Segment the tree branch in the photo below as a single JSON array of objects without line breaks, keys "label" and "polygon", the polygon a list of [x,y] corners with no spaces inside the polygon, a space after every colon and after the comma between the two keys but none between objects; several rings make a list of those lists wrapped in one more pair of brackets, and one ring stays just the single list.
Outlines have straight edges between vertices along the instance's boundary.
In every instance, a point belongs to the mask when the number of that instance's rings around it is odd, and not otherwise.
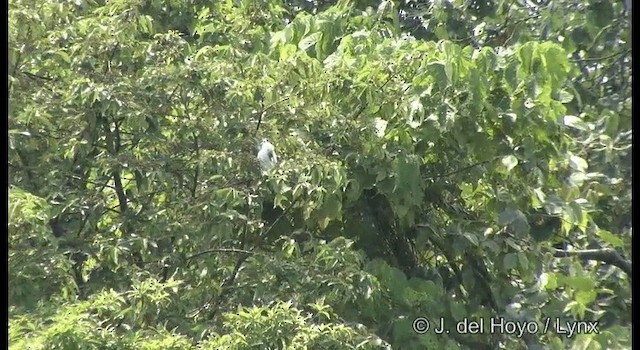
[{"label": "tree branch", "polygon": [[198,136],[195,132],[193,132],[195,153],[196,163],[195,173],[194,175],[193,186],[191,189],[191,194],[192,198],[195,198],[197,193],[198,182],[200,170],[200,147],[199,143]]},{"label": "tree branch", "polygon": [[[260,112],[258,117],[258,121],[255,132],[254,133],[254,138],[257,133],[262,123],[264,115],[265,115],[267,111],[271,109],[280,103],[288,101],[291,97],[291,95],[289,95],[277,101],[272,103],[266,107],[261,107],[261,112]],[[297,88],[298,84],[297,84],[291,89],[295,90]]]},{"label": "tree branch", "polygon": [[32,79],[36,80],[41,79],[39,80],[52,81],[55,79],[53,78],[39,75],[35,74],[25,71],[21,71],[21,73]]},{"label": "tree branch", "polygon": [[446,177],[459,173],[463,172],[477,166],[483,165],[487,163],[489,163],[489,161],[481,161],[465,167],[458,169],[455,170],[445,174],[439,175],[432,177],[427,178],[430,179],[437,179]]},{"label": "tree branch", "polygon": [[584,62],[595,61],[599,61],[615,57],[619,55],[623,55],[628,53],[631,52],[631,49],[621,51],[602,57],[587,58],[577,59],[570,60],[573,62]]},{"label": "tree branch", "polygon": [[560,250],[556,249],[553,253],[555,258],[572,257],[577,257],[581,259],[599,261],[603,262],[610,265],[616,266],[621,269],[631,278],[632,272],[632,263],[626,260],[613,249],[594,249],[570,251]]},{"label": "tree branch", "polygon": [[[351,119],[356,120],[362,113],[366,108],[369,104],[365,102],[361,104],[361,105],[354,115]],[[394,74],[390,72],[389,75],[388,79],[377,89],[381,91],[395,76]]]},{"label": "tree branch", "polygon": [[186,259],[187,261],[198,257],[207,254],[219,252],[224,253],[237,253],[249,255],[254,254],[252,251],[245,250],[233,248],[220,248],[216,249],[211,249],[200,252],[190,256]]}]

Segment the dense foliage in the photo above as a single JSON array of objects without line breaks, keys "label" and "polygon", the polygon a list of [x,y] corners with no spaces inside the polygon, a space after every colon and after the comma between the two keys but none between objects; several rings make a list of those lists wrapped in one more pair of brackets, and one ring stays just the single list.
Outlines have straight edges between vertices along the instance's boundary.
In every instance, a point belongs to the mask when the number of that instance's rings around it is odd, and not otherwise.
[{"label": "dense foliage", "polygon": [[[9,345],[16,349],[350,349],[564,348],[599,349],[631,347],[631,102],[630,3],[609,0],[567,1],[420,1],[188,0],[9,0]],[[411,326],[418,316],[433,324],[487,320],[481,333],[417,334]],[[272,140],[281,162],[266,175],[261,174],[255,156],[262,137]],[[490,332],[490,317],[540,327],[532,334]],[[567,324],[598,321],[596,331],[567,336]]]}]

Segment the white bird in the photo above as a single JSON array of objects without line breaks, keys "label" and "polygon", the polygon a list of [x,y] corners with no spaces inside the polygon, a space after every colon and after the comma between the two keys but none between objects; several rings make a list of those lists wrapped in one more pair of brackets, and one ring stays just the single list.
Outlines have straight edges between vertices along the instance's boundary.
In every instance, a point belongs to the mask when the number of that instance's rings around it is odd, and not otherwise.
[{"label": "white bird", "polygon": [[258,159],[263,172],[266,172],[272,168],[277,164],[277,157],[274,146],[267,139],[263,139],[260,149],[257,156]]}]

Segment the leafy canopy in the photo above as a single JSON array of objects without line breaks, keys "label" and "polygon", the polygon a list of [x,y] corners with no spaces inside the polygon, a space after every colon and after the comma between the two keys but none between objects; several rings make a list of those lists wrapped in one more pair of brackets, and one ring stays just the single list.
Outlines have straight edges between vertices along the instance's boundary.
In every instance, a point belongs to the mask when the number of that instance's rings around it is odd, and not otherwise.
[{"label": "leafy canopy", "polygon": [[[630,346],[631,225],[630,24],[624,4],[605,0],[534,3],[484,1],[406,2],[261,0],[257,1],[9,1],[9,131],[10,153],[9,257],[10,347],[47,349],[102,348],[126,349],[381,348],[617,348]],[[559,330],[533,334],[418,334],[411,329],[415,317],[454,322],[499,317],[517,322],[597,320],[599,333],[564,337]],[[261,138],[272,139],[281,161],[266,177],[261,175],[255,156]]]}]

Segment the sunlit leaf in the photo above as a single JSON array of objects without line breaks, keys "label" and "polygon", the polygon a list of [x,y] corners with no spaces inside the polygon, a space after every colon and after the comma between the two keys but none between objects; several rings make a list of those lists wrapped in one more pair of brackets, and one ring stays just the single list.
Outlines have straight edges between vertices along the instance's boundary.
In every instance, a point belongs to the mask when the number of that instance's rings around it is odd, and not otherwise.
[{"label": "sunlit leaf", "polygon": [[506,167],[507,171],[510,171],[518,165],[518,161],[516,157],[512,155],[508,155],[510,156],[503,157],[502,160],[502,164]]}]

